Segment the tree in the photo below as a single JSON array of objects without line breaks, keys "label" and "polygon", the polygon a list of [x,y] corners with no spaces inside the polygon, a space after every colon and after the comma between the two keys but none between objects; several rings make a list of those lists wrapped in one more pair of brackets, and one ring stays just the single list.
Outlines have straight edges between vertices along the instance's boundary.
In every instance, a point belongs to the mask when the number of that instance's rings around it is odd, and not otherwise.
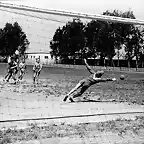
[{"label": "tree", "polygon": [[[51,42],[50,43],[51,52],[51,56],[56,58],[59,57],[60,59],[69,58],[75,59],[76,58],[84,58],[82,57],[89,58],[87,57],[95,58],[96,56],[100,56],[100,59],[104,61],[106,57],[112,62],[113,57],[115,56],[117,51],[118,57],[119,59],[119,52],[122,47],[122,45],[125,45],[125,53],[126,51],[125,57],[128,61],[129,68],[130,66],[130,62],[134,56],[136,56],[138,61],[141,56],[140,51],[143,37],[138,29],[132,24],[117,23],[113,22],[94,20],[91,21],[85,25],[79,20],[74,19],[72,22],[68,22],[66,25],[61,28],[58,28],[55,33]],[[107,11],[102,14],[104,15],[115,16],[119,17],[135,19],[135,17],[132,11],[127,11],[123,13],[123,12],[116,10],[112,11],[114,12]]]},{"label": "tree", "polygon": [[136,58],[136,71],[138,68],[138,63],[141,59],[143,47],[144,40],[143,37],[144,36],[142,31],[144,31],[144,28],[142,27],[135,27],[135,30],[134,35],[132,39],[132,40],[134,47],[134,55]]},{"label": "tree", "polygon": [[[130,61],[133,59],[134,55],[134,47],[133,38],[135,34],[134,35],[135,31],[135,26],[132,24],[122,24],[122,26],[121,30],[122,30],[121,34],[123,38],[123,45],[124,43],[126,47],[125,48],[125,53],[126,51],[125,57],[128,61],[128,67],[130,67]],[[133,11],[129,11],[131,10],[127,11],[123,13],[122,12],[122,17],[124,18],[128,18],[135,19],[135,17],[133,13]]]},{"label": "tree", "polygon": [[[132,24],[115,23],[111,23],[112,26],[114,31],[115,31],[116,39],[115,47],[119,52],[120,48],[120,44],[121,45],[125,44],[126,48],[125,47],[126,55],[127,56],[125,56],[128,61],[128,67],[130,67],[130,62],[135,55],[134,53],[138,52],[139,51],[134,49],[138,49],[139,41],[138,43],[140,36],[138,39],[138,35],[136,35],[139,33],[138,30],[136,30],[134,25]],[[123,13],[117,10],[112,11],[114,12],[107,11],[103,13],[104,15],[115,16],[119,17],[135,19],[135,17],[132,10],[131,12],[130,10]],[[137,34],[135,34],[136,32]]]},{"label": "tree", "polygon": [[73,58],[73,59],[77,58],[82,57],[82,50],[85,46],[85,39],[83,30],[85,26],[80,20],[76,20],[74,18],[72,22],[68,22],[66,25],[61,28],[59,27],[56,31],[51,42],[50,43],[51,52],[50,52],[52,57],[63,59]]},{"label": "tree", "polygon": [[[98,51],[98,44],[97,40],[100,28],[101,28],[101,23],[102,22],[93,20],[88,23],[87,24],[85,27],[84,32],[85,36],[86,48],[88,49],[83,49],[86,57],[90,57],[95,58],[95,57],[100,55]],[[87,52],[87,56],[86,54]]]},{"label": "tree", "polygon": [[105,60],[106,56],[109,60],[109,62],[112,62],[112,60],[115,55],[115,39],[116,37],[113,29],[110,23],[108,22],[102,22],[102,26],[103,25],[100,30],[99,32],[98,39],[97,39],[99,44],[98,45],[98,50],[100,53],[101,57],[104,57]]},{"label": "tree", "polygon": [[96,56],[100,56],[100,59],[105,61],[105,57],[107,57],[108,55],[109,59],[111,55],[112,57],[113,50],[111,49],[113,46],[113,42],[115,42],[111,39],[112,35],[112,30],[108,22],[98,21],[98,20],[96,21],[92,20],[94,21],[90,21],[86,26],[85,29],[86,45],[88,48],[88,50],[89,56],[95,58]]},{"label": "tree", "polygon": [[62,29],[59,27],[56,31],[53,37],[53,39],[54,40],[50,41],[50,45],[51,51],[50,50],[51,57],[56,59],[56,61],[59,56],[61,59],[61,55],[63,58],[62,53],[64,52],[64,48],[62,45],[63,38],[62,40],[63,33]]},{"label": "tree", "polygon": [[[118,67],[119,65],[119,60],[121,47],[123,39],[121,32],[122,32],[122,25],[124,24],[119,23],[109,22],[109,23],[111,26],[113,30],[114,40],[115,38],[114,43],[114,48],[113,46],[116,55],[118,58]],[[107,10],[108,11],[103,12],[103,15],[114,16],[118,17],[122,17],[122,12],[117,10],[115,10],[112,12],[111,12]]]},{"label": "tree", "polygon": [[20,46],[20,50],[19,48],[21,54],[23,55],[27,48],[30,43],[27,38],[26,34],[22,31],[22,29],[18,23],[16,21],[14,24],[8,23],[7,22],[5,26],[2,30],[1,28],[0,37],[0,46],[1,44],[0,51],[0,55],[2,56],[6,56],[6,57],[11,55],[15,53],[14,52],[18,49],[18,46]]},{"label": "tree", "polygon": [[[106,56],[112,63],[112,60],[116,53],[115,52],[116,49],[120,50],[121,48],[121,44],[124,39],[123,38],[121,35],[121,24],[118,23],[108,22],[96,20],[97,21],[91,21],[87,24],[85,29],[86,45],[89,49],[89,54],[90,52],[91,56],[95,57],[98,55],[99,55],[101,60],[104,61],[104,66],[105,64],[105,60]],[[112,12],[107,11],[103,13],[103,15],[116,16],[122,16],[122,13],[118,11],[115,10]]]}]

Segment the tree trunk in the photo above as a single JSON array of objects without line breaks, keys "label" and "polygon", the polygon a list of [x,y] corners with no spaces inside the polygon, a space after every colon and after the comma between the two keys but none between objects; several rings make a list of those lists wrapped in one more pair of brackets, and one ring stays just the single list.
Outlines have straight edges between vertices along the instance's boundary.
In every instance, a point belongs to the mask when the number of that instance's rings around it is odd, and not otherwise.
[{"label": "tree trunk", "polygon": [[104,60],[104,68],[106,64],[105,65],[106,61],[105,63],[105,57]]},{"label": "tree trunk", "polygon": [[117,65],[119,68],[119,63],[120,53],[118,49],[118,65]]},{"label": "tree trunk", "polygon": [[130,69],[130,59],[128,59],[128,69]]},{"label": "tree trunk", "polygon": [[55,59],[56,65],[58,60],[56,56]]},{"label": "tree trunk", "polygon": [[110,67],[111,66],[110,63],[110,58],[108,58],[108,61],[107,66]]},{"label": "tree trunk", "polygon": [[138,58],[136,56],[136,72],[138,69]]},{"label": "tree trunk", "polygon": [[76,63],[76,59],[74,57],[74,66]]},{"label": "tree trunk", "polygon": [[96,59],[97,61],[97,66],[101,65],[100,64],[100,59]]},{"label": "tree trunk", "polygon": [[115,65],[113,59],[112,60],[112,66],[115,67]]},{"label": "tree trunk", "polygon": [[113,59],[111,58],[109,58],[109,61],[108,66],[113,67],[114,67]]},{"label": "tree trunk", "polygon": [[118,58],[118,62],[117,66],[119,67],[120,66],[119,61],[119,56]]}]

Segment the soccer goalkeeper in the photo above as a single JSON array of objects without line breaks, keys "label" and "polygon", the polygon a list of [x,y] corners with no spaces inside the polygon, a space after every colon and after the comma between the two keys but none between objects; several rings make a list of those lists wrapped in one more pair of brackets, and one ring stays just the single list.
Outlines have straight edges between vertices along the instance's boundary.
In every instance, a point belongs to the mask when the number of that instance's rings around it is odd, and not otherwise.
[{"label": "soccer goalkeeper", "polygon": [[[85,58],[84,61],[87,69],[90,73],[90,76],[86,78],[82,79],[84,80],[79,81],[79,83],[66,95],[63,101],[66,101],[68,98],[71,102],[75,102],[74,101],[73,99],[82,95],[89,87],[93,85],[101,82],[114,81],[117,79],[115,78],[101,78],[104,73],[104,71],[100,70],[101,71],[96,71],[96,72],[89,66]],[[72,96],[71,95],[76,91],[79,90],[77,93]]]}]

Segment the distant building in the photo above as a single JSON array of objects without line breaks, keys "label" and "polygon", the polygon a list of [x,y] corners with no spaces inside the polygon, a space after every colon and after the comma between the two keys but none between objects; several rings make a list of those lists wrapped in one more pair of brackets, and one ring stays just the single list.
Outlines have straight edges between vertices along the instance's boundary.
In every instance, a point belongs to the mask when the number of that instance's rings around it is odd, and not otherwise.
[{"label": "distant building", "polygon": [[41,61],[41,63],[46,64],[51,64],[55,63],[55,60],[51,58],[51,57],[50,53],[40,52],[35,52],[31,53],[26,53],[27,57],[26,61],[28,65],[29,64],[33,64],[35,61],[35,59],[39,57]]}]

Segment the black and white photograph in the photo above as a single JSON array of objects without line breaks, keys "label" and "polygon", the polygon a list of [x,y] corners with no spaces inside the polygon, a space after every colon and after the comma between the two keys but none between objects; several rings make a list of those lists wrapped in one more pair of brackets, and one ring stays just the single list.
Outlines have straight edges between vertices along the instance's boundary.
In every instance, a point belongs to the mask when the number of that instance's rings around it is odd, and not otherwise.
[{"label": "black and white photograph", "polygon": [[139,0],[71,0],[73,1],[60,0],[0,0],[0,144],[144,144],[144,0]]}]

